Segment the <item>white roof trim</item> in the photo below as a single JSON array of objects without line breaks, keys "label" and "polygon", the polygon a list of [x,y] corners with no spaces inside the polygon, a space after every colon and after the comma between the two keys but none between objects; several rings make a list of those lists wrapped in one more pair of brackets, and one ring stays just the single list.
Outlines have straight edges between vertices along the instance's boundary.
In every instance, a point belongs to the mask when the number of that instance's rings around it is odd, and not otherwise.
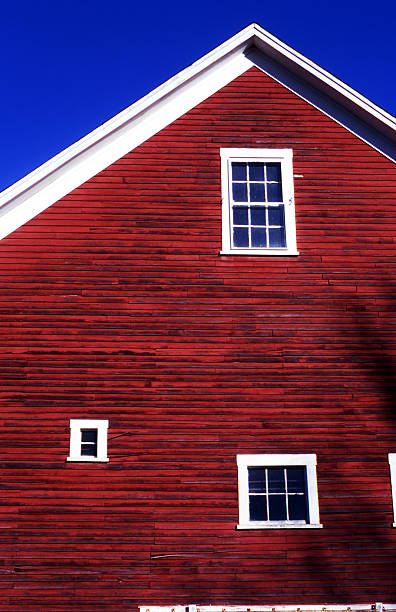
[{"label": "white roof trim", "polygon": [[256,24],[252,24],[90,133],[8,188],[0,194],[0,240],[90,178],[116,161],[251,67],[256,65],[332,117],[390,158],[396,161],[396,119],[330,74],[279,40]]},{"label": "white roof trim", "polygon": [[292,62],[316,79],[320,79],[323,85],[327,85],[333,92],[336,91],[378,119],[393,130],[396,130],[396,118],[375,104],[358,92],[331,74],[266,31],[259,26],[255,26],[260,32],[262,36],[257,36],[255,42],[260,49],[275,57],[278,54],[282,54],[284,58]]}]

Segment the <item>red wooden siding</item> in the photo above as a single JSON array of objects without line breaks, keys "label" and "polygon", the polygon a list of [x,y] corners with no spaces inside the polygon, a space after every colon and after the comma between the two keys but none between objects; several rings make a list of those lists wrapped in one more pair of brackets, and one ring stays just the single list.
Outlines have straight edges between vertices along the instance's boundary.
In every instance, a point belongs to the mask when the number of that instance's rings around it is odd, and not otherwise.
[{"label": "red wooden siding", "polygon": [[[395,565],[396,529],[392,529],[392,506],[387,452],[396,451],[394,365],[395,165],[317,110],[254,68],[0,242],[1,377],[0,482],[0,609],[16,611],[135,610],[138,604],[278,604],[396,602]],[[295,180],[298,258],[221,256],[220,147],[293,148]],[[317,453],[321,530],[235,531],[238,515],[236,453]],[[69,440],[69,418],[109,418],[109,464],[66,464]]]}]

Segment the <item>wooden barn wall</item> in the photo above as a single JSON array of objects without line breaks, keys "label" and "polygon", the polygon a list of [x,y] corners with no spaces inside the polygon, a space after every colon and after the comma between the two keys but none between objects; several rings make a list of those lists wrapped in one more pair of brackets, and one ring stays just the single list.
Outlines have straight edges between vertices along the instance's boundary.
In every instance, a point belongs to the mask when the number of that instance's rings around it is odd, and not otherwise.
[{"label": "wooden barn wall", "polygon": [[[388,452],[396,452],[394,367],[395,164],[254,67],[149,140],[0,242],[1,383],[0,476],[0,609],[8,611],[135,611],[137,604],[278,604],[396,602],[395,549]],[[219,256],[221,237],[220,147],[293,148],[299,257]],[[236,455],[240,453],[317,453],[321,529],[236,531],[238,514]],[[109,418],[109,464],[67,463],[70,418]]]}]

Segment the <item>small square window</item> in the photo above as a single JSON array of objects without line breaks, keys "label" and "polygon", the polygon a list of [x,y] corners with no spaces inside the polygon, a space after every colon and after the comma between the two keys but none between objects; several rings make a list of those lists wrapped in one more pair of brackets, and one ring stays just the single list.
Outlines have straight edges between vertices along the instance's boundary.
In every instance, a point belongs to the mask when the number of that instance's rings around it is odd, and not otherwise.
[{"label": "small square window", "polygon": [[237,455],[239,496],[239,529],[254,528],[285,528],[320,527],[319,518],[318,498],[316,472],[316,454],[300,455]]},{"label": "small square window", "polygon": [[222,169],[223,223],[223,239],[222,254],[277,255],[297,255],[295,221],[292,158],[292,150],[288,149],[277,150],[265,149],[221,149]]},{"label": "small square window", "polygon": [[70,455],[66,461],[79,461],[108,462],[107,453],[107,438],[108,420],[74,419],[70,419]]},{"label": "small square window", "polygon": [[394,517],[393,518],[393,527],[396,527],[396,453],[389,453],[389,459],[390,469],[391,481],[393,508]]}]

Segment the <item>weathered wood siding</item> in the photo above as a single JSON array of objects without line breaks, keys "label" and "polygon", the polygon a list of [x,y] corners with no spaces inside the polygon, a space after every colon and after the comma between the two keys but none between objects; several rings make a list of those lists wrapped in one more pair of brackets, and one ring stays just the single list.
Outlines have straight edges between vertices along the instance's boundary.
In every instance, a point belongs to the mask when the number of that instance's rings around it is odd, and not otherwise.
[{"label": "weathered wood siding", "polygon": [[[395,165],[316,109],[254,68],[0,242],[1,379],[0,480],[0,610],[133,611],[139,603],[303,604],[310,603],[396,602],[395,559],[396,529],[392,529],[392,505],[387,452],[396,450],[394,267],[395,263]],[[298,258],[221,256],[220,147],[294,148]],[[317,453],[321,530],[235,531],[238,513],[236,453]],[[69,440],[69,418],[109,418],[109,464],[66,464]]]}]

